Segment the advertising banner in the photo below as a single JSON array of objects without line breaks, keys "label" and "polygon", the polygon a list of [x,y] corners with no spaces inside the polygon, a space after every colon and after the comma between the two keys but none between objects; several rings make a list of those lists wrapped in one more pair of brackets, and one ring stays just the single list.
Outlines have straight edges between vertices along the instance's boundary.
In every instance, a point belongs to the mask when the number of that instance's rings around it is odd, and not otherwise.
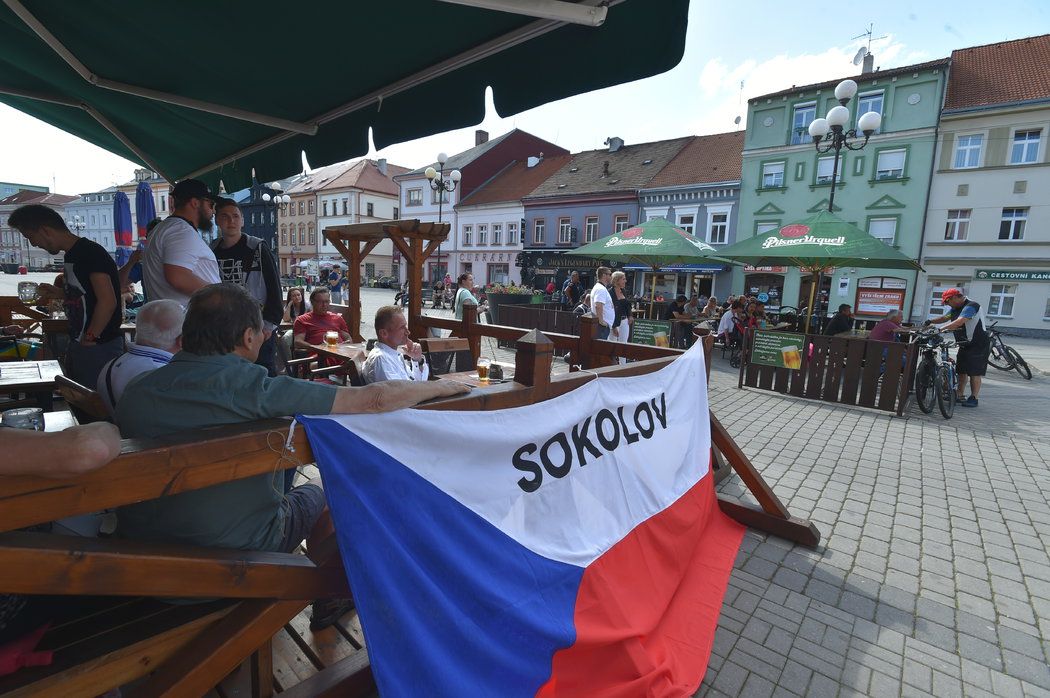
[{"label": "advertising banner", "polygon": [[801,368],[802,349],[805,345],[805,336],[801,334],[759,330],[755,331],[750,363],[797,370]]},{"label": "advertising banner", "polygon": [[639,318],[634,321],[631,331],[630,342],[637,344],[641,344],[665,347],[669,347],[669,342],[671,323],[666,321]]}]

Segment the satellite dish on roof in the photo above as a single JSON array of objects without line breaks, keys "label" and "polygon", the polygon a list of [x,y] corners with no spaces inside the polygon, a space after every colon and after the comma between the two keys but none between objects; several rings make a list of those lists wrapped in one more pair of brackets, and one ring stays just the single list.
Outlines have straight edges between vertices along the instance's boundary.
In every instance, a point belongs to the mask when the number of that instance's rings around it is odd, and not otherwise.
[{"label": "satellite dish on roof", "polygon": [[735,125],[739,125],[741,121],[741,117],[739,115],[735,117],[734,122]]},{"label": "satellite dish on roof", "polygon": [[858,51],[853,60],[853,65],[860,65],[865,57],[868,55],[868,49],[865,47],[861,47]]}]

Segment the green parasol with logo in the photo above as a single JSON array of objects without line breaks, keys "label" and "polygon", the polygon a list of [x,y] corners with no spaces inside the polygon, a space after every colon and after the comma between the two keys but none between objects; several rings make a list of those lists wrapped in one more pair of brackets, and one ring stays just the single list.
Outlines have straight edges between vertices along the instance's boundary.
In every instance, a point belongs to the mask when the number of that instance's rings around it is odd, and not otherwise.
[{"label": "green parasol with logo", "polygon": [[717,255],[724,259],[756,266],[782,265],[799,267],[813,275],[805,329],[808,334],[815,292],[822,270],[834,267],[884,268],[922,270],[918,263],[879,239],[828,211],[822,211],[812,216],[789,224],[764,234],[743,240],[717,251]]},{"label": "green parasol with logo", "polygon": [[[707,261],[724,262],[720,251],[698,239],[686,231],[661,218],[657,218],[567,252],[564,254],[594,258],[627,264],[641,264],[651,267],[654,272],[665,266],[677,264],[695,264]],[[655,289],[656,277],[654,273],[651,293],[650,314],[655,300]]]}]

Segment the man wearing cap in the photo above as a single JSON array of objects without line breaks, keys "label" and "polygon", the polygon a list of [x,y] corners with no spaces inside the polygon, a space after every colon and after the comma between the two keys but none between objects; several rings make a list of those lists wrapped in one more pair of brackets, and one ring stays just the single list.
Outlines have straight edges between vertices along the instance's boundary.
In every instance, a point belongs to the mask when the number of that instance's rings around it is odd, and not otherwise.
[{"label": "man wearing cap", "polygon": [[[986,372],[990,342],[984,326],[984,315],[979,303],[965,297],[961,290],[953,287],[942,293],[942,304],[949,306],[949,311],[939,318],[928,320],[925,324],[937,324],[948,323],[940,331],[945,332],[952,331],[957,342],[968,342],[965,346],[959,347],[956,359],[958,378],[957,404],[967,407],[977,407],[982,380]],[[965,390],[968,378],[971,385],[971,395],[965,399]]]},{"label": "man wearing cap", "polygon": [[150,235],[148,245],[143,255],[143,273],[146,296],[149,300],[172,299],[185,306],[193,293],[201,287],[222,281],[215,255],[201,237],[199,230],[210,229],[216,198],[202,181],[187,178],[177,183],[171,193],[173,214],[157,225]]}]

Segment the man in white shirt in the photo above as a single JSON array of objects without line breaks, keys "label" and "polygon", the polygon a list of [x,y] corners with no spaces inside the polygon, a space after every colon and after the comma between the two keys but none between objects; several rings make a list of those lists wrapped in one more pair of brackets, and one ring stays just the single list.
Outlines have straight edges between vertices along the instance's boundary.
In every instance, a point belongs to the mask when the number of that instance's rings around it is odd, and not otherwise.
[{"label": "man in white shirt", "polygon": [[723,341],[728,345],[730,341],[730,335],[732,334],[734,326],[734,315],[738,312],[742,311],[744,305],[738,300],[734,300],[730,305],[723,313],[720,320],[716,334],[717,336],[722,337]]},{"label": "man in white shirt", "polygon": [[610,292],[607,287],[611,278],[612,270],[606,267],[598,267],[596,273],[598,281],[591,290],[591,305],[593,309],[593,313],[599,324],[597,339],[608,339],[611,328],[615,320],[615,309]]},{"label": "man in white shirt", "polygon": [[[375,346],[366,358],[362,372],[363,379],[369,384],[381,381],[394,380],[405,380],[426,381],[429,376],[429,368],[424,359],[420,345],[412,341],[408,334],[407,321],[400,307],[391,305],[382,307],[376,313],[374,324],[378,339]],[[402,344],[406,348],[403,354],[397,350]]]},{"label": "man in white shirt", "polygon": [[131,380],[141,374],[168,364],[174,354],[181,349],[182,328],[185,312],[182,305],[173,300],[166,299],[148,302],[139,309],[136,325],[136,341],[128,344],[124,354],[103,366],[98,378],[96,389],[112,414],[126,387]]},{"label": "man in white shirt", "polygon": [[177,182],[171,193],[172,215],[161,222],[151,233],[143,257],[143,275],[146,297],[151,300],[172,299],[185,306],[193,292],[209,284],[220,283],[222,279],[215,256],[200,234],[200,229],[210,229],[216,198],[204,183],[192,178]]}]

